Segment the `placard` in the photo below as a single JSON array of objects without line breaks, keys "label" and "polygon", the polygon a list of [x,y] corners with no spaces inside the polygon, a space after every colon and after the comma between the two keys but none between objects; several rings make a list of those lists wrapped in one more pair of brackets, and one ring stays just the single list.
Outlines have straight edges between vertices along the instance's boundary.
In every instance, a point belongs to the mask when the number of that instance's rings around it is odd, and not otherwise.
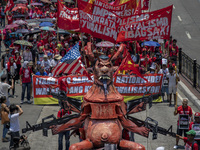
[{"label": "placard", "polygon": [[196,135],[194,139],[200,140],[200,124],[193,124],[192,127],[192,131],[193,129],[196,133]]},{"label": "placard", "polygon": [[189,129],[189,115],[187,114],[180,114],[179,117],[179,129]]}]

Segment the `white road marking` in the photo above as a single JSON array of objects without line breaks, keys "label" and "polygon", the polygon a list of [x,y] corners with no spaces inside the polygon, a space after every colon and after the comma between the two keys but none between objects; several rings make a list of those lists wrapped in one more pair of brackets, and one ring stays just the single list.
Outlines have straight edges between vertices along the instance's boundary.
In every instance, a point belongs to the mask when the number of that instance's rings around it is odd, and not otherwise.
[{"label": "white road marking", "polygon": [[187,37],[188,35],[188,39],[191,39],[191,36],[189,32],[187,30],[186,32]]},{"label": "white road marking", "polygon": [[[183,97],[179,94],[177,94],[180,100],[183,101]],[[197,113],[192,109],[193,114]]]},{"label": "white road marking", "polygon": [[180,22],[181,20],[182,22],[182,18],[179,16],[177,16]]},{"label": "white road marking", "polygon": [[175,9],[175,6],[173,4],[173,9]]}]

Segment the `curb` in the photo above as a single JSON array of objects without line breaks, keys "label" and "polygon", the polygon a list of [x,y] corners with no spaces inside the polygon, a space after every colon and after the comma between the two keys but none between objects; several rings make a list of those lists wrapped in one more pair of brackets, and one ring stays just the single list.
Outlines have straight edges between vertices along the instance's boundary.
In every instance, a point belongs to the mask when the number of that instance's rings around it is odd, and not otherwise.
[{"label": "curb", "polygon": [[179,90],[185,94],[185,95],[188,99],[190,101],[195,105],[196,105],[196,106],[200,111],[200,101],[191,91],[181,80],[178,85]]}]

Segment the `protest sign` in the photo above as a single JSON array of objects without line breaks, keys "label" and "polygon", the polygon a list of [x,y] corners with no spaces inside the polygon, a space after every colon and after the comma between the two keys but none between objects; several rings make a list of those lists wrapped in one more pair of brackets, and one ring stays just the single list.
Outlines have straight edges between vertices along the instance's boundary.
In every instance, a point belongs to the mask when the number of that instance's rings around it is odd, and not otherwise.
[{"label": "protest sign", "polygon": [[57,24],[59,28],[66,30],[78,30],[79,28],[79,19],[78,8],[69,8],[64,5],[59,1],[58,2],[58,14],[57,18],[58,16]]},{"label": "protest sign", "polygon": [[192,131],[193,129],[196,133],[195,139],[198,140],[200,140],[200,124],[193,124],[192,127]]},{"label": "protest sign", "polygon": [[93,4],[79,0],[78,3],[79,12],[80,24],[80,30],[83,32],[90,34],[94,37],[95,37],[106,40],[111,42],[116,43],[117,38],[118,34],[118,29],[121,18],[112,12],[108,7],[112,6],[110,5],[104,5],[100,6],[95,3]]},{"label": "protest sign", "polygon": [[136,0],[134,0],[128,1],[122,4],[118,5],[109,5],[111,4],[104,2],[106,1],[99,0],[95,0],[94,5],[102,7],[108,9],[110,11],[111,11],[118,16],[122,18],[124,17],[133,16],[136,8],[137,4]]},{"label": "protest sign", "polygon": [[171,24],[172,10],[172,5],[165,8],[158,10],[146,13],[143,13],[129,17],[123,18],[122,19],[120,23],[119,33],[118,35],[117,42],[127,41],[140,40],[160,39],[169,39],[170,35]]},{"label": "protest sign", "polygon": [[179,117],[179,129],[189,129],[189,115],[187,114],[180,114]]}]

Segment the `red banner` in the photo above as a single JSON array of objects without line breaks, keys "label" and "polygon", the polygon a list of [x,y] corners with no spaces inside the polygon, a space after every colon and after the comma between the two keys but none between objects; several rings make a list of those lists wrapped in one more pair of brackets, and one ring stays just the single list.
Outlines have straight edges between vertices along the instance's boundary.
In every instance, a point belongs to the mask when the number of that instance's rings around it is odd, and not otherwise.
[{"label": "red banner", "polygon": [[82,32],[88,33],[95,37],[109,41],[113,42],[114,43],[116,42],[118,33],[117,33],[119,25],[121,18],[115,14],[110,10],[107,8],[112,5],[104,5],[100,6],[96,4],[98,3],[90,4],[90,3],[79,0],[78,3],[79,12],[80,22],[80,28]]},{"label": "red banner", "polygon": [[69,8],[64,5],[59,1],[58,2],[58,19],[57,23],[59,28],[66,30],[78,30],[79,28],[79,21],[78,8]]},{"label": "red banner", "polygon": [[123,18],[120,24],[119,34],[118,35],[117,42],[127,41],[142,40],[161,39],[169,39],[170,36],[171,22],[172,13],[173,5],[172,5],[165,8],[158,10],[152,12],[144,13],[130,17]]}]

